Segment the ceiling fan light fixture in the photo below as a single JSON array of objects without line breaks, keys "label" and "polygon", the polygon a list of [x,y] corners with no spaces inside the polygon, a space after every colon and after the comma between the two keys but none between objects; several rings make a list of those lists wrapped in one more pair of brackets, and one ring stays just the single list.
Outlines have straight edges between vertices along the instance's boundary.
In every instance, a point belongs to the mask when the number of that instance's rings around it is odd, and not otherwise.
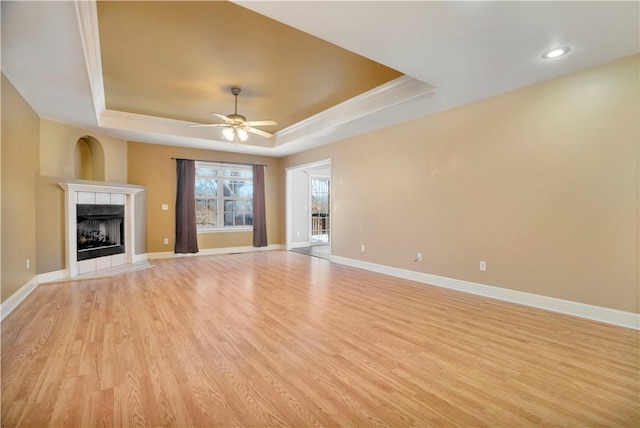
[{"label": "ceiling fan light fixture", "polygon": [[560,57],[565,55],[570,51],[570,47],[566,46],[567,47],[562,47],[554,48],[545,52],[542,56],[543,59],[552,59]]},{"label": "ceiling fan light fixture", "polygon": [[236,130],[238,136],[241,142],[242,141],[246,141],[248,137],[248,135],[247,131],[241,128],[240,128]]},{"label": "ceiling fan light fixture", "polygon": [[225,128],[222,132],[223,136],[226,140],[237,143],[239,141],[243,142],[247,140],[249,135],[246,130],[236,126],[232,126]]},{"label": "ceiling fan light fixture", "polygon": [[229,127],[230,128],[226,128],[222,131],[223,137],[229,141],[234,141],[235,137],[235,131],[233,128]]}]

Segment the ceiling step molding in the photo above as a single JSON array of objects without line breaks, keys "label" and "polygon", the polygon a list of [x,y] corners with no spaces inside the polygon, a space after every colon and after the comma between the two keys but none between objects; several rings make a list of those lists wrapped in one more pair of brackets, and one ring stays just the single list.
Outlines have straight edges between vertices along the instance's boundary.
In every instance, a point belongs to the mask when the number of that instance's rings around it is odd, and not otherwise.
[{"label": "ceiling step molding", "polygon": [[325,132],[331,128],[337,127],[415,98],[427,95],[435,91],[436,87],[405,75],[334,106],[284,129],[275,134],[275,146],[292,142],[318,132]]},{"label": "ceiling step molding", "polygon": [[230,142],[223,140],[219,130],[208,128],[200,128],[188,127],[192,122],[106,109],[100,116],[101,127],[111,129],[110,134],[120,138],[132,140],[131,136],[135,136],[135,141],[150,143],[184,146],[213,150],[230,151],[241,153],[266,154],[266,150],[272,150],[272,140],[260,138],[261,142],[235,146]]},{"label": "ceiling step molding", "polygon": [[[184,145],[187,141],[190,146],[215,150],[243,152],[267,155],[282,155],[291,144],[306,140],[309,141],[318,135],[331,139],[333,135],[338,135],[342,126],[384,110],[433,93],[437,89],[432,85],[419,81],[408,76],[403,76],[339,104],[276,133],[272,139],[256,139],[251,145],[245,144],[234,146],[221,138],[219,131],[205,128],[188,127],[196,123],[191,122],[106,109],[101,112],[99,119],[101,126],[115,130],[140,132],[140,142],[155,142],[161,135],[165,144]],[[370,123],[368,127],[362,128],[362,132],[375,128],[375,123]],[[403,121],[404,115],[391,121],[397,123]],[[149,138],[149,134],[153,134],[153,138]],[[282,149],[283,153],[278,152]]]}]

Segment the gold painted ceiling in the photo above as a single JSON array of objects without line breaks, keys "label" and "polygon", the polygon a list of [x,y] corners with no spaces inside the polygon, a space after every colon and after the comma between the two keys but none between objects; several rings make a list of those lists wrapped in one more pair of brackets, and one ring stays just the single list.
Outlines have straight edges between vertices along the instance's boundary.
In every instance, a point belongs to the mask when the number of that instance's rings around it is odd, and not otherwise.
[{"label": "gold painted ceiling", "polygon": [[107,109],[201,123],[220,123],[211,113],[230,114],[234,109],[234,99],[230,92],[232,85],[243,88],[238,100],[238,112],[251,120],[273,119],[280,125],[262,128],[270,132],[276,132],[335,105],[401,76],[399,72],[227,1],[166,1],[152,2],[99,1],[98,6],[99,30],[106,102]]}]

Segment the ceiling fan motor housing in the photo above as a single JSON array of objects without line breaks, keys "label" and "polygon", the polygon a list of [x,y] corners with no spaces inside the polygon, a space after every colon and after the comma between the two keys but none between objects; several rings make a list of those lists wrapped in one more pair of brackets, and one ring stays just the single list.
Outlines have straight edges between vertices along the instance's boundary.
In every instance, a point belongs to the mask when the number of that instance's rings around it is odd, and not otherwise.
[{"label": "ceiling fan motor housing", "polygon": [[247,120],[245,116],[235,113],[231,114],[226,115],[228,119],[232,120],[233,121],[237,124],[240,124],[246,121]]}]

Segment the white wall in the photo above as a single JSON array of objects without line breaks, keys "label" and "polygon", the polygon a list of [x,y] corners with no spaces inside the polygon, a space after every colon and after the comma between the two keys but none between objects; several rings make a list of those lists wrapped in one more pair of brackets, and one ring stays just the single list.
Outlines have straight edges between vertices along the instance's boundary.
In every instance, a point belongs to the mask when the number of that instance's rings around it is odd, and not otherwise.
[{"label": "white wall", "polygon": [[290,237],[290,242],[293,247],[301,247],[310,245],[310,236],[309,189],[309,174],[300,169],[290,171],[290,178],[291,216],[289,229]]}]

